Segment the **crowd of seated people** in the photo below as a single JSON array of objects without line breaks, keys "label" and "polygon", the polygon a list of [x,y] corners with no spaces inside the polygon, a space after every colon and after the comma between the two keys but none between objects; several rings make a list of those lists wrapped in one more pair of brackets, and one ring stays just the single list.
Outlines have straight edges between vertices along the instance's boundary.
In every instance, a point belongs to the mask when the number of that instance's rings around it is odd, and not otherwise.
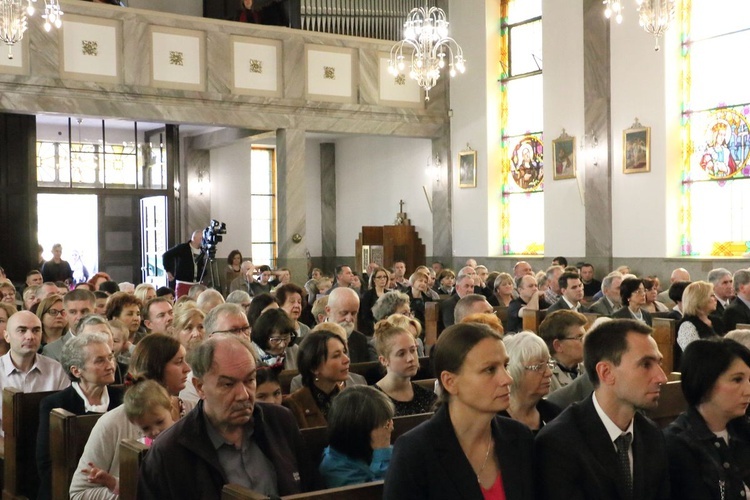
[{"label": "crowd of seated people", "polygon": [[[723,489],[725,498],[739,498],[750,492],[743,472],[750,464],[750,437],[744,415],[750,403],[750,350],[750,332],[735,329],[750,322],[750,270],[713,269],[704,281],[691,281],[685,270],[674,271],[666,298],[658,296],[659,278],[612,271],[598,283],[600,298],[591,297],[593,265],[554,265],[537,273],[524,261],[505,273],[469,262],[456,273],[440,265],[419,267],[409,275],[403,261],[391,269],[373,264],[360,278],[348,265],[338,265],[330,277],[315,268],[303,289],[291,282],[289,269],[250,265],[235,251],[221,292],[198,284],[176,300],[172,288],[116,282],[100,272],[79,283],[45,282],[38,271],[31,271],[22,290],[6,279],[0,283],[0,385],[30,392],[57,390],[41,403],[36,458],[40,480],[39,498],[50,498],[49,411],[61,407],[77,415],[104,413],[92,432],[70,486],[71,498],[116,498],[119,491],[119,440],[137,438],[154,447],[147,455],[138,485],[140,498],[163,498],[199,490],[204,498],[219,498],[223,484],[234,483],[270,496],[384,480],[384,498],[455,498],[464,495],[489,498],[615,498],[624,491],[629,498],[711,498]],[[688,410],[662,433],[635,409],[654,409],[667,376],[659,366],[661,355],[649,333],[655,317],[675,319],[677,361]],[[319,463],[311,463],[299,431],[327,425],[329,443]],[[434,412],[434,417],[392,443],[393,419]],[[424,355],[432,357],[434,387],[414,383]],[[522,331],[525,309],[543,312],[537,331]],[[369,362],[383,370],[369,382],[352,367]],[[443,323],[435,344],[425,344],[429,321]],[[649,473],[628,475],[615,464],[626,456],[633,471],[648,467]],[[614,470],[600,479],[589,464],[598,461]],[[282,373],[294,373],[289,390],[282,385]],[[602,316],[592,328],[586,312]],[[566,445],[572,438],[583,443],[577,450]]]}]

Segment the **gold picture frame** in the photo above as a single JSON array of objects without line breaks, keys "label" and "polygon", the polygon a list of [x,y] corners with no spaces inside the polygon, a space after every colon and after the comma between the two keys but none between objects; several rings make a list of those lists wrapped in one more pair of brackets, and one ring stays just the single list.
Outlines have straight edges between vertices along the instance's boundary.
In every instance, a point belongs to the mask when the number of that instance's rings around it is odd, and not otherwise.
[{"label": "gold picture frame", "polygon": [[576,177],[576,142],[575,137],[568,136],[563,129],[562,135],[553,141],[553,159],[554,163],[553,180],[572,179]]},{"label": "gold picture frame", "polygon": [[458,160],[459,166],[459,188],[475,188],[477,185],[476,178],[477,150],[466,150],[459,152]]},{"label": "gold picture frame", "polygon": [[650,127],[643,127],[636,118],[635,123],[628,129],[623,131],[623,173],[627,174],[634,173],[643,173],[650,172]]}]

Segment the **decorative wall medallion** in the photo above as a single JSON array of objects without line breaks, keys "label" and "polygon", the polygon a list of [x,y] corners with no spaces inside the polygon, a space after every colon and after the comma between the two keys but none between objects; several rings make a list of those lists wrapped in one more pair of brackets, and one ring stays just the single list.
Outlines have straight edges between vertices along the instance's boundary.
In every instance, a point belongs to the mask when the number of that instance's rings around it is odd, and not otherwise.
[{"label": "decorative wall medallion", "polygon": [[255,59],[251,59],[250,62],[250,72],[260,74],[264,73],[263,72],[263,62],[260,60]]},{"label": "decorative wall medallion", "polygon": [[90,56],[98,56],[98,44],[96,41],[88,40],[82,40],[82,54]]},{"label": "decorative wall medallion", "polygon": [[170,51],[169,56],[169,61],[171,65],[182,66],[184,65],[184,55],[182,52],[178,51]]},{"label": "decorative wall medallion", "polygon": [[398,74],[395,78],[394,80],[396,84],[396,85],[403,86],[406,84],[406,76],[403,74]]},{"label": "decorative wall medallion", "polygon": [[324,66],[324,78],[327,79],[334,80],[336,79],[335,74],[335,67],[328,66]]}]

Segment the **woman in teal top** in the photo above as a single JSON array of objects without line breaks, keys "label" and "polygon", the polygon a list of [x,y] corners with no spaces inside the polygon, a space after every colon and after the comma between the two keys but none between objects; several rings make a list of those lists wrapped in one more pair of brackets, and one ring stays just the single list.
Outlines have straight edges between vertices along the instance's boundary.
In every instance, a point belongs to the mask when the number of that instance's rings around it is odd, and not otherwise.
[{"label": "woman in teal top", "polygon": [[345,390],[334,400],[328,415],[328,424],[329,446],[324,450],[320,471],[327,488],[358,484],[384,479],[390,461],[392,450],[390,439],[393,428],[394,405],[386,395],[372,387],[364,386],[354,386]]}]

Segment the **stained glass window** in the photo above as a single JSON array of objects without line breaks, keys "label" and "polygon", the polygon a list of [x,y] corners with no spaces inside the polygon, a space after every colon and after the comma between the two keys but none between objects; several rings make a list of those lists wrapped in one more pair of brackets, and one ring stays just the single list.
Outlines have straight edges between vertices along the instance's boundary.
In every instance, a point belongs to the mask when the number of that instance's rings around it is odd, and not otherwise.
[{"label": "stained glass window", "polygon": [[503,254],[541,255],[544,251],[544,182],[542,133],[543,125],[542,26],[541,11],[541,0],[502,0],[501,45],[501,137],[502,179],[501,194],[502,200],[501,221]]},{"label": "stained glass window", "polygon": [[681,255],[737,257],[750,253],[750,168],[747,164],[750,156],[750,88],[742,78],[732,77],[733,71],[722,72],[721,68],[737,68],[738,48],[750,45],[750,27],[747,22],[750,15],[750,3],[745,0],[688,0],[683,2],[681,14],[683,37],[682,65],[683,99],[683,156],[681,224],[682,232]]},{"label": "stained glass window", "polygon": [[267,264],[274,268],[277,256],[276,237],[276,205],[275,150],[271,148],[253,147],[251,151],[251,170],[250,181],[251,203],[251,217],[250,226],[252,245],[252,260],[256,265]]}]

